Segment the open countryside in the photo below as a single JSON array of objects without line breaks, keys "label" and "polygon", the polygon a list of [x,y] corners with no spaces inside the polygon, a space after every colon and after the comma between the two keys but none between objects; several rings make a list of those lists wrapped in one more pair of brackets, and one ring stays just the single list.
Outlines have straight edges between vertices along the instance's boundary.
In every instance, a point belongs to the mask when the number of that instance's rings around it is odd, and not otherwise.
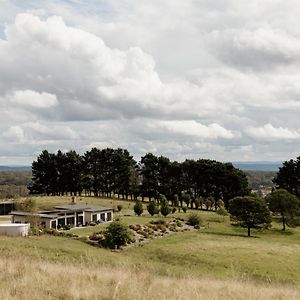
[{"label": "open countryside", "polygon": [[29,0],[0,0],[0,300],[258,300],[300,300],[300,135],[300,1],[183,0]]},{"label": "open countryside", "polygon": [[[146,192],[143,202],[130,196],[126,200],[113,193],[114,197],[79,196],[32,196],[15,200],[17,206],[25,203],[36,206],[34,211],[47,211],[77,201],[75,206],[106,207],[114,210],[114,219],[135,231],[138,241],[121,249],[111,250],[91,242],[93,237],[106,230],[110,223],[104,222],[91,223],[86,226],[60,228],[57,234],[47,231],[34,231],[26,238],[18,238],[1,237],[1,261],[4,271],[1,282],[7,299],[31,299],[32,295],[37,298],[86,299],[120,299],[155,299],[159,298],[174,299],[187,299],[191,297],[210,299],[285,299],[288,294],[289,299],[297,299],[300,295],[300,275],[298,271],[300,267],[300,229],[296,226],[289,226],[283,232],[281,216],[274,214],[272,222],[268,228],[251,228],[251,238],[247,237],[247,229],[233,222],[228,213],[220,214],[211,196],[211,202],[201,203],[192,198],[187,201],[185,193],[181,194],[183,198],[182,204],[168,201],[176,211],[169,210],[165,217],[160,213],[149,214],[148,207],[152,200]],[[153,229],[153,224],[164,224],[157,230],[157,234],[143,234],[137,235],[138,231],[134,227]],[[138,174],[143,177],[139,189],[143,189],[143,182],[149,182],[150,173],[146,163]],[[197,215],[201,221],[199,228],[185,225],[191,215]],[[158,184],[157,188],[162,189],[168,186],[168,177],[164,177],[164,186]],[[0,222],[10,222],[11,215],[0,217]],[[142,213],[138,212],[135,207],[138,200],[142,206]],[[211,164],[205,160],[206,167],[210,170]],[[282,179],[283,171],[276,176]],[[298,166],[299,160],[293,160],[294,164]],[[285,170],[290,165],[284,162]],[[179,222],[180,227],[171,227]],[[36,176],[32,181],[39,182]],[[188,161],[190,167],[194,161]],[[31,276],[34,267],[34,277]],[[156,160],[155,155],[150,158]],[[55,270],[61,274],[54,274]]]}]

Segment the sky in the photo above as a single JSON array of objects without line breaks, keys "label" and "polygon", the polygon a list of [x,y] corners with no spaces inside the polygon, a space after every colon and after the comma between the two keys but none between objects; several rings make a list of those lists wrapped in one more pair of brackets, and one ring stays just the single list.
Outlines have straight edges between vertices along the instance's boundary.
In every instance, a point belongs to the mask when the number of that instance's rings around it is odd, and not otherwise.
[{"label": "sky", "polygon": [[151,0],[59,0],[0,0],[0,165],[28,165],[45,149],[54,152],[58,150],[67,151],[73,149],[82,154],[94,147],[127,148],[136,159],[149,152],[176,160],[207,158],[222,161],[282,161],[299,156],[300,134],[300,33],[299,19],[300,5],[299,0]]}]

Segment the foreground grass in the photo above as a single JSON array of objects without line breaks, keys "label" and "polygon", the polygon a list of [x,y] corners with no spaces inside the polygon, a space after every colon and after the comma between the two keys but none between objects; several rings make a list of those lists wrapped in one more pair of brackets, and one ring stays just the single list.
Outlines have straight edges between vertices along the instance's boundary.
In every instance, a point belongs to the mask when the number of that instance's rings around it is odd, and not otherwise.
[{"label": "foreground grass", "polygon": [[[279,224],[274,221],[272,229],[266,231],[252,230],[252,238],[247,238],[245,229],[231,226],[228,217],[224,218],[212,212],[197,211],[206,226],[199,231],[178,233],[150,241],[142,247],[116,252],[90,246],[79,240],[50,236],[19,238],[0,237],[0,267],[2,271],[0,276],[0,288],[4,293],[1,299],[124,299],[296,299],[300,299],[300,272],[300,228],[290,229],[283,233]],[[122,201],[92,198],[85,198],[81,201],[111,207],[111,200],[123,203],[124,210],[116,214],[127,224],[138,223],[145,224],[154,218],[146,214],[141,217],[134,216],[130,207],[133,203]],[[36,198],[39,206],[54,205],[68,202],[68,198],[54,197]],[[103,224],[99,226],[74,229],[74,232],[84,236],[103,228]],[[174,216],[186,218],[187,214],[177,212]]]},{"label": "foreground grass", "polygon": [[24,259],[15,259],[0,257],[0,281],[1,299],[20,299],[24,300],[39,299],[118,299],[126,300],[141,299],[204,299],[208,300],[219,299],[267,299],[300,299],[300,290],[290,286],[283,286],[257,285],[250,281],[209,279],[190,276],[175,277],[159,276],[147,271],[122,267],[112,269],[108,267],[82,264],[72,265],[32,260],[28,258]]}]

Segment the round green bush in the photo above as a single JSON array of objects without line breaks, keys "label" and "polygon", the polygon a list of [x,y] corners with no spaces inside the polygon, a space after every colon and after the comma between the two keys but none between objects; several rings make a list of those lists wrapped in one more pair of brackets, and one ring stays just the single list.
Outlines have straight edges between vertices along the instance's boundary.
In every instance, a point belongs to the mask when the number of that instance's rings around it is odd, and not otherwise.
[{"label": "round green bush", "polygon": [[198,225],[200,226],[202,222],[201,217],[197,214],[193,214],[189,215],[186,223],[189,225],[194,226]]},{"label": "round green bush", "polygon": [[134,238],[128,226],[119,221],[114,221],[107,227],[104,234],[105,236],[105,242],[106,246],[112,248],[116,246],[118,247],[126,245],[126,244],[134,242]]}]

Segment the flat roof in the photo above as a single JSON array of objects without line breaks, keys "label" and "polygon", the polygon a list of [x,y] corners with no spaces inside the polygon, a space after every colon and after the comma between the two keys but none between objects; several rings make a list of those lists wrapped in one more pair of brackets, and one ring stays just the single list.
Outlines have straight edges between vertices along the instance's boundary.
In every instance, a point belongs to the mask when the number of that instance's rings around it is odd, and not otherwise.
[{"label": "flat roof", "polygon": [[30,224],[22,223],[7,223],[3,224],[4,223],[0,224],[0,227],[24,227],[24,226],[28,227],[29,225]]},{"label": "flat roof", "polygon": [[37,212],[38,213],[32,212],[15,211],[13,211],[9,214],[11,215],[24,216],[34,216],[43,218],[47,218],[51,219],[59,217],[58,215],[54,213],[52,214],[45,214]]},{"label": "flat roof", "polygon": [[53,208],[67,210],[78,211],[82,210],[90,212],[100,211],[104,211],[113,210],[113,208],[100,206],[95,205],[91,205],[87,204],[86,205],[80,204],[68,204],[66,205],[56,206]]}]

